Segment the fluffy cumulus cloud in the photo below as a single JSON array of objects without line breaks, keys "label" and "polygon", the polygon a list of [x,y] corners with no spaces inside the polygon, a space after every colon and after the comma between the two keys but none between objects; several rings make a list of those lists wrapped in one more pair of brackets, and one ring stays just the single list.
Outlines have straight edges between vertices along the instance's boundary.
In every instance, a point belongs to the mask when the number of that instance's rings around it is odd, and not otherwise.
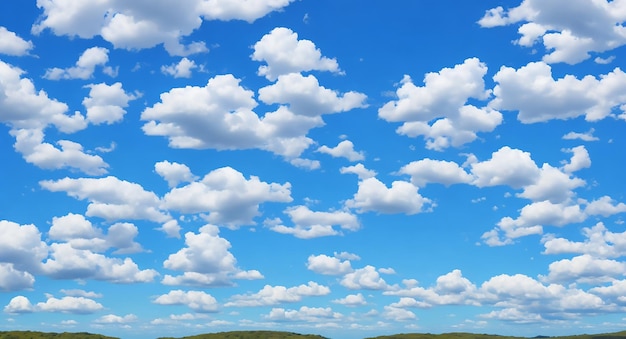
[{"label": "fluffy cumulus cloud", "polygon": [[162,161],[155,164],[155,171],[162,177],[167,181],[169,187],[172,188],[177,186],[181,183],[190,183],[198,179],[192,173],[188,166],[174,162],[172,163],[168,161]]},{"label": "fluffy cumulus cloud", "polygon": [[199,27],[204,20],[245,20],[251,22],[273,11],[280,10],[294,0],[264,0],[251,3],[245,0],[230,1],[218,0],[196,0],[181,2],[170,0],[161,0],[155,3],[123,2],[112,0],[104,0],[89,4],[52,0],[36,4],[43,10],[43,14],[38,22],[31,29],[36,35],[47,29],[58,35],[77,36],[83,38],[91,38],[98,35],[118,48],[133,50],[148,48],[162,44],[170,54],[183,56],[208,50],[203,42],[191,42],[185,45],[181,41]]},{"label": "fluffy cumulus cloud", "polygon": [[386,214],[392,214],[403,213],[409,215],[416,214],[424,211],[428,208],[432,207],[432,201],[420,195],[418,187],[406,181],[394,181],[389,188],[382,182],[373,176],[359,181],[359,187],[353,198],[346,201],[346,207],[352,208],[356,209],[359,213],[369,212],[369,211]]},{"label": "fluffy cumulus cloud", "polygon": [[104,83],[87,85],[86,87],[90,89],[89,97],[84,97],[83,104],[87,110],[86,116],[88,121],[93,124],[101,124],[103,123],[110,124],[121,121],[126,113],[125,109],[128,105],[129,101],[136,99],[136,96],[125,92],[121,83],[117,82],[111,85],[108,85]]},{"label": "fluffy cumulus cloud", "polygon": [[235,295],[231,297],[231,301],[224,304],[225,307],[249,307],[275,305],[282,303],[291,303],[301,301],[304,297],[315,296],[324,296],[330,294],[331,290],[327,286],[321,285],[315,282],[309,282],[308,284],[304,284],[288,288],[283,286],[277,286],[265,285],[259,292],[252,294]]},{"label": "fluffy cumulus cloud", "polygon": [[193,60],[187,59],[189,58],[184,57],[177,63],[171,65],[165,66],[165,65],[161,67],[161,72],[168,75],[172,76],[175,78],[190,78],[192,74],[192,70],[198,67]]},{"label": "fluffy cumulus cloud", "polygon": [[314,142],[306,136],[310,129],[323,125],[323,120],[318,116],[309,117],[295,114],[284,106],[275,111],[266,113],[262,119],[251,110],[258,105],[253,98],[253,92],[238,85],[240,81],[231,75],[218,75],[208,81],[207,85],[203,87],[190,86],[183,88],[175,88],[161,95],[161,102],[143,111],[141,119],[148,122],[142,127],[147,135],[168,137],[170,147],[179,148],[231,150],[242,149],[263,149],[290,158],[296,158]]},{"label": "fluffy cumulus cloud", "polygon": [[163,197],[163,206],[168,209],[175,210],[185,213],[209,213],[207,220],[213,223],[235,227],[254,224],[253,219],[259,215],[259,204],[266,202],[292,202],[290,184],[268,183],[261,181],[256,175],[246,179],[242,173],[230,167],[224,167],[212,171],[199,180],[178,188],[174,188]]},{"label": "fluffy cumulus cloud", "polygon": [[63,241],[69,243],[72,248],[92,251],[97,252],[102,252],[115,247],[115,253],[119,254],[139,252],[143,250],[140,244],[133,240],[138,234],[138,229],[134,224],[128,223],[116,223],[110,226],[106,234],[99,228],[93,226],[91,222],[81,215],[71,213],[62,217],[54,217],[48,233],[49,240]]},{"label": "fluffy cumulus cloud", "polygon": [[273,308],[265,318],[272,321],[283,322],[293,321],[296,322],[325,322],[342,319],[343,315],[341,313],[335,312],[329,307],[324,308],[320,307],[311,307],[303,306],[298,310],[287,310],[283,308]]},{"label": "fluffy cumulus cloud", "polygon": [[48,312],[74,314],[91,314],[104,309],[103,305],[91,299],[83,297],[75,297],[67,296],[59,299],[49,295],[45,302],[40,302],[34,305],[30,301],[29,299],[23,296],[17,296],[11,299],[9,303],[4,308],[5,313],[15,314],[37,312]]},{"label": "fluffy cumulus cloud", "polygon": [[279,76],[277,81],[273,84],[259,89],[259,99],[266,104],[287,104],[292,112],[299,115],[313,117],[329,113],[335,113],[348,111],[353,109],[366,107],[365,100],[367,95],[353,91],[341,94],[320,85],[316,77],[312,75],[305,76],[299,73],[292,73]]},{"label": "fluffy cumulus cloud", "polygon": [[585,76],[580,79],[573,75],[567,75],[558,79],[554,79],[551,66],[543,62],[532,62],[517,69],[504,66],[494,75],[493,79],[497,83],[493,91],[495,97],[488,105],[499,110],[518,111],[517,118],[523,123],[532,123],[548,121],[554,119],[564,120],[584,116],[587,121],[593,122],[615,115],[614,110],[618,108],[623,109],[620,117],[624,117],[623,106],[626,102],[626,74],[621,69],[617,68],[610,72],[597,77],[590,75]]},{"label": "fluffy cumulus cloud", "polygon": [[457,269],[438,277],[434,286],[426,288],[418,286],[417,281],[411,280],[404,280],[405,287],[392,289],[384,292],[385,295],[401,296],[399,301],[390,305],[391,307],[400,308],[429,308],[438,305],[460,305],[464,304],[473,305],[478,305],[476,298],[478,294],[478,290],[476,286],[463,276],[461,271]]},{"label": "fluffy cumulus cloud", "polygon": [[212,225],[206,225],[201,227],[198,233],[189,232],[185,234],[185,247],[177,252],[172,254],[164,261],[163,266],[167,269],[185,272],[181,275],[177,276],[166,275],[162,282],[167,285],[200,285],[204,286],[227,285],[231,284],[231,279],[259,279],[264,277],[257,271],[243,271],[236,267],[236,260],[233,254],[229,250],[231,246],[230,242],[219,236],[219,227]]},{"label": "fluffy cumulus cloud", "polygon": [[21,78],[24,71],[0,60],[0,76],[3,80],[0,84],[0,122],[7,124],[14,129],[43,129],[50,125],[53,125],[62,132],[69,133],[84,129],[87,125],[84,116],[77,112],[73,115],[67,115],[68,108],[67,104],[58,101],[54,99],[49,98],[46,92],[42,90],[37,90],[31,80],[26,78]]},{"label": "fluffy cumulus cloud", "polygon": [[354,307],[363,306],[367,305],[367,301],[365,297],[360,293],[356,294],[350,294],[346,296],[343,298],[333,300],[333,302],[342,305],[350,307]]},{"label": "fluffy cumulus cloud", "polygon": [[191,291],[173,290],[168,293],[157,297],[153,302],[156,304],[165,305],[184,305],[196,312],[211,312],[209,313],[217,312],[219,305],[216,299],[212,296],[202,291]]},{"label": "fluffy cumulus cloud", "polygon": [[341,281],[341,285],[349,289],[355,290],[359,289],[376,290],[384,290],[388,288],[388,285],[385,281],[380,275],[376,268],[370,265],[368,265],[362,268],[356,269],[349,273],[345,274]]},{"label": "fluffy cumulus cloud", "polygon": [[[502,114],[489,107],[478,108],[467,103],[469,99],[485,100],[489,98],[491,92],[486,89],[483,78],[487,71],[486,65],[476,58],[470,58],[452,68],[445,68],[440,71],[426,74],[423,87],[416,86],[408,75],[405,75],[396,91],[397,99],[387,103],[378,110],[379,116],[388,122],[404,122],[397,130],[397,133],[412,137],[423,136],[426,141],[426,148],[440,151],[450,147],[457,147],[476,140],[478,132],[492,132],[502,121]],[[457,86],[461,82],[465,86]]]},{"label": "fluffy cumulus cloud", "polygon": [[351,264],[349,260],[343,260],[343,261],[335,256],[331,257],[323,254],[321,255],[312,255],[308,257],[307,268],[312,271],[319,274],[330,275],[344,275],[353,271]]},{"label": "fluffy cumulus cloud", "polygon": [[69,243],[54,243],[50,245],[50,258],[46,259],[42,268],[44,274],[55,279],[90,279],[120,283],[152,282],[158,274],[154,269],[147,269],[141,270],[135,262],[129,257],[123,259],[113,258],[85,249],[79,249],[75,248]]},{"label": "fluffy cumulus cloud", "polygon": [[430,183],[439,183],[447,186],[462,183],[469,183],[472,181],[473,177],[469,174],[455,162],[436,160],[428,158],[412,162],[402,167],[399,171],[400,174],[406,174],[411,176],[411,183],[419,187],[423,187]]},{"label": "fluffy cumulus cloud", "polygon": [[583,228],[582,233],[586,239],[580,242],[554,236],[555,235],[546,235],[543,240],[543,244],[545,248],[544,254],[558,254],[573,253],[577,254],[590,255],[596,258],[616,258],[626,256],[626,232],[616,233],[609,230],[602,222],[598,222],[597,224],[591,227],[587,227]]},{"label": "fluffy cumulus cloud", "polygon": [[253,46],[254,52],[251,56],[253,60],[267,63],[258,69],[258,74],[267,78],[272,81],[277,79],[281,75],[306,71],[316,70],[321,71],[340,72],[339,66],[336,60],[322,56],[321,52],[312,41],[304,39],[298,40],[298,34],[287,28],[281,27],[276,27],[269,33],[265,35]]},{"label": "fluffy cumulus cloud", "polygon": [[14,270],[25,271],[38,271],[42,260],[48,256],[48,246],[42,241],[39,229],[34,225],[21,225],[17,223],[5,220],[0,220],[0,263],[9,264],[11,265],[3,265],[4,272],[11,272],[15,275],[20,273]]},{"label": "fluffy cumulus cloud", "polygon": [[342,157],[354,162],[355,161],[361,161],[365,159],[365,154],[361,151],[358,152],[354,150],[354,145],[350,140],[345,140],[340,142],[337,146],[331,148],[325,145],[320,147],[315,151],[322,153],[328,154],[334,157]]},{"label": "fluffy cumulus cloud", "polygon": [[21,153],[25,161],[44,169],[61,169],[66,168],[79,171],[89,175],[101,175],[107,173],[109,165],[98,155],[90,154],[86,153],[81,144],[68,140],[60,140],[56,142],[58,148],[51,144],[44,141],[45,133],[40,129],[15,129],[9,132],[16,139],[14,147],[17,152]]},{"label": "fluffy cumulus cloud", "polygon": [[564,62],[570,64],[575,64],[587,59],[593,54],[606,52],[626,44],[626,37],[623,33],[623,24],[626,20],[626,14],[620,1],[610,1],[606,0],[592,1],[581,0],[571,1],[561,0],[553,2],[546,2],[538,0],[523,0],[520,5],[506,10],[502,7],[498,7],[488,10],[483,18],[477,22],[483,27],[493,27],[520,24],[518,31],[521,37],[514,43],[526,47],[533,47],[537,44],[542,44],[546,52],[542,59],[549,63]]},{"label": "fluffy cumulus cloud", "polygon": [[[294,226],[292,227],[282,225],[280,221],[274,222],[266,222],[272,231],[285,234],[291,234],[299,238],[307,239],[325,236],[336,235],[342,234],[341,230],[354,231],[360,229],[360,224],[356,216],[348,211],[338,211],[328,212],[312,211],[306,206],[301,205],[288,208],[284,211],[290,218]],[[336,230],[335,226],[338,226],[340,230]]]},{"label": "fluffy cumulus cloud", "polygon": [[35,280],[34,276],[30,273],[25,271],[17,270],[12,263],[0,263],[0,291],[7,292],[29,289],[33,287]]},{"label": "fluffy cumulus cloud", "polygon": [[70,196],[80,200],[88,200],[89,204],[87,208],[86,215],[90,217],[99,217],[109,221],[128,219],[135,220],[145,219],[157,222],[163,222],[170,221],[170,217],[159,209],[160,200],[156,194],[145,190],[141,185],[119,179],[116,177],[110,176],[102,178],[65,178],[58,180],[48,180],[40,182],[41,187],[52,192],[65,192]]},{"label": "fluffy cumulus cloud", "polygon": [[27,55],[34,46],[31,41],[27,41],[23,39],[13,32],[8,30],[6,27],[0,26],[0,54],[4,54],[14,56],[20,56]]},{"label": "fluffy cumulus cloud", "polygon": [[104,66],[109,60],[108,54],[109,50],[102,47],[93,47],[85,50],[81,55],[75,65],[75,66],[63,69],[61,68],[52,68],[47,70],[44,76],[44,78],[51,80],[70,79],[81,79],[85,80],[91,78],[95,70],[96,66]]}]

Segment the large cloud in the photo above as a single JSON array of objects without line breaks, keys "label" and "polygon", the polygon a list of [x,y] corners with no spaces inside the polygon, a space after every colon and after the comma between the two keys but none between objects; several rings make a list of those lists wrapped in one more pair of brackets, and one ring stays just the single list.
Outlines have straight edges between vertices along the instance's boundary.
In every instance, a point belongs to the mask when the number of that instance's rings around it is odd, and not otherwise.
[{"label": "large cloud", "polygon": [[[532,62],[517,69],[504,66],[494,75],[493,80],[497,83],[493,91],[495,98],[489,103],[490,107],[501,110],[518,111],[517,119],[523,123],[532,123],[548,121],[554,119],[564,120],[584,116],[587,121],[597,121],[615,115],[612,110],[626,103],[626,74],[619,68],[598,77],[590,75],[585,76],[580,79],[573,75],[566,75],[556,80],[553,76],[551,66],[543,62]],[[622,109],[621,117],[625,117]]]},{"label": "large cloud", "polygon": [[185,241],[186,247],[173,254],[169,255],[168,259],[164,261],[163,266],[167,269],[186,272],[180,276],[174,276],[166,275],[163,281],[164,284],[171,285],[200,285],[204,286],[227,285],[231,284],[230,280],[234,278],[247,279],[258,279],[264,277],[257,271],[249,271],[245,272],[236,267],[236,260],[233,254],[229,250],[231,246],[230,242],[219,236],[219,227],[211,225],[206,225],[201,227],[198,234],[190,232],[185,234]]},{"label": "large cloud", "polygon": [[543,56],[543,60],[550,63],[563,62],[570,64],[575,64],[589,58],[591,54],[606,52],[626,44],[626,37],[623,24],[626,19],[626,11],[622,10],[622,3],[618,1],[599,0],[595,1],[581,0],[559,0],[553,1],[531,0],[523,0],[519,6],[506,10],[500,6],[487,11],[484,17],[477,22],[483,27],[492,27],[523,23],[518,30],[521,37],[514,43],[526,47],[532,47],[539,43],[543,44],[547,54]]},{"label": "large cloud", "polygon": [[314,70],[323,71],[340,72],[338,64],[336,60],[322,56],[321,52],[311,40],[298,40],[298,34],[287,28],[281,27],[276,27],[269,33],[265,35],[253,46],[254,52],[251,56],[253,60],[260,61],[265,61],[267,65],[260,66],[258,70],[259,75],[264,76],[270,80],[276,80],[278,76],[290,73],[296,73]]},{"label": "large cloud", "polygon": [[45,189],[55,192],[65,192],[70,196],[80,200],[89,200],[86,215],[92,217],[100,217],[110,221],[128,219],[145,219],[157,222],[165,222],[171,219],[168,215],[163,213],[159,208],[160,200],[153,192],[147,191],[140,185],[111,176],[102,178],[80,178],[76,179],[68,178],[57,180],[40,181],[40,185]]},{"label": "large cloud", "polygon": [[31,41],[27,41],[23,39],[13,32],[9,31],[6,27],[0,26],[0,53],[15,56],[20,56],[28,54],[30,50],[34,47],[33,43]]},{"label": "large cloud", "polygon": [[[424,86],[420,87],[416,86],[407,74],[402,80],[400,87],[396,90],[397,100],[390,101],[381,107],[378,112],[379,116],[389,122],[404,122],[397,130],[397,133],[412,137],[425,136],[427,149],[442,150],[449,147],[457,147],[475,140],[478,132],[492,132],[502,121],[502,114],[488,107],[479,108],[467,103],[471,99],[485,100],[489,97],[490,91],[486,90],[483,78],[487,71],[486,65],[476,58],[470,58],[452,68],[445,68],[440,71],[426,74],[424,78]],[[464,86],[457,86],[460,82]]]},{"label": "large cloud", "polygon": [[162,43],[171,55],[184,55],[207,51],[204,42],[192,42],[184,46],[181,41],[199,28],[204,20],[245,20],[251,22],[273,11],[280,10],[294,0],[267,0],[250,2],[245,0],[230,1],[220,0],[188,0],[184,1],[168,0],[161,0],[149,2],[130,2],[115,0],[102,0],[92,3],[70,2],[62,0],[53,0],[36,3],[43,10],[43,14],[38,22],[31,29],[36,35],[47,29],[58,35],[78,36],[82,38],[91,38],[98,35],[118,48],[133,50],[152,47]]},{"label": "large cloud", "polygon": [[209,213],[207,219],[213,223],[235,227],[254,223],[253,219],[259,215],[259,204],[266,202],[292,202],[290,184],[267,183],[254,176],[247,179],[238,171],[229,167],[224,167],[210,172],[200,180],[178,188],[174,188],[163,197],[163,206],[168,209],[180,211],[184,213]]}]

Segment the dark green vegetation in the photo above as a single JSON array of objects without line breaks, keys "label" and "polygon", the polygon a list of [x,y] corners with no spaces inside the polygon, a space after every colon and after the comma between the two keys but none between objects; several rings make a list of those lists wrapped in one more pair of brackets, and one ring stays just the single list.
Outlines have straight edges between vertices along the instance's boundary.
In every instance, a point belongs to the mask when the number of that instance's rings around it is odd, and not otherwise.
[{"label": "dark green vegetation", "polygon": [[[258,338],[267,339],[328,339],[318,335],[306,335],[289,332],[267,331],[234,331],[232,332],[224,332],[220,333],[204,334],[180,338],[181,339],[260,339]],[[175,339],[173,338],[158,338],[161,339]]]},{"label": "dark green vegetation", "polygon": [[[482,334],[460,333],[448,333],[439,335],[431,334],[399,334],[387,336],[383,336],[368,338],[366,339],[520,339],[525,337],[502,336]],[[626,331],[621,332],[602,334],[587,335],[561,336],[556,337],[540,336],[534,337],[537,338],[564,339],[626,339]]]},{"label": "dark green vegetation", "polygon": [[49,333],[29,331],[11,331],[9,332],[0,332],[0,339],[64,339],[117,339],[117,338],[83,332],[79,333],[70,333],[66,332],[62,333]]},{"label": "dark green vegetation", "polygon": [[[179,338],[177,339],[329,339],[322,336],[316,335],[306,335],[290,332],[268,331],[234,331],[232,332],[227,332],[204,334]],[[0,339],[119,339],[117,338],[83,332],[79,333],[50,333],[27,331],[12,331],[10,332],[0,332]],[[397,334],[393,335],[368,338],[366,339],[521,339],[526,337],[501,336],[495,335],[463,333],[448,333],[444,334]],[[621,332],[602,334],[566,336],[554,337],[538,336],[534,338],[566,339],[626,339],[626,331]],[[169,337],[161,337],[160,339],[176,339]]]}]

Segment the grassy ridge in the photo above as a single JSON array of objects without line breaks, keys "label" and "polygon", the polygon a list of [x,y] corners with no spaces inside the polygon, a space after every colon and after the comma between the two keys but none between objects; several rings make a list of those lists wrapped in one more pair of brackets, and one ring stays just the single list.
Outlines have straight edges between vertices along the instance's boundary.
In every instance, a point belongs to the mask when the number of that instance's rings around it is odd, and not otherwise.
[{"label": "grassy ridge", "polygon": [[[162,337],[157,339],[329,339],[322,336],[316,335],[307,335],[289,332],[271,331],[234,331],[230,332],[226,332],[196,335],[178,338]],[[9,332],[0,332],[0,339],[120,339],[117,338],[83,332],[79,333],[51,333],[28,331],[11,331]],[[445,334],[399,334],[367,338],[365,339],[521,339],[526,337],[499,336],[495,335],[464,333],[447,333]],[[587,334],[571,336],[547,337],[541,338],[560,339],[626,339],[626,331],[621,332],[589,335]]]},{"label": "grassy ridge", "polygon": [[[445,334],[399,334],[367,338],[365,339],[521,339],[526,337],[501,336],[495,335],[464,333],[447,333]],[[542,337],[540,338],[561,339],[626,339],[626,331],[621,332],[589,335],[588,334],[569,336]]]},{"label": "grassy ridge", "polygon": [[117,339],[119,338],[110,337],[97,334],[93,334],[84,332],[76,333],[70,333],[66,332],[62,333],[52,333],[29,331],[11,331],[9,332],[0,332],[0,339]]},{"label": "grassy ridge", "polygon": [[[289,332],[267,331],[233,331],[231,332],[224,332],[220,333],[204,334],[193,336],[184,337],[179,339],[257,339],[261,338],[266,339],[328,339],[318,335],[306,335]],[[159,339],[175,339],[177,338],[164,337]]]}]

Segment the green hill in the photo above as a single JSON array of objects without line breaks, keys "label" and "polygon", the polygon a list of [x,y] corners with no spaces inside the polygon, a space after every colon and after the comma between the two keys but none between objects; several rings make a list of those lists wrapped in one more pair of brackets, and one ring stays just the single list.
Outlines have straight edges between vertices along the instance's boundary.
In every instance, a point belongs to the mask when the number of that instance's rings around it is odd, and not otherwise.
[{"label": "green hill", "polygon": [[110,337],[97,334],[85,333],[87,332],[73,333],[66,332],[60,333],[52,333],[29,331],[10,331],[6,332],[0,332],[0,339],[120,339],[118,338]]},{"label": "green hill", "polygon": [[[290,332],[268,331],[233,331],[231,332],[225,332],[208,334],[204,334],[179,338],[180,339],[257,339],[261,338],[266,339],[329,339],[322,336],[316,335],[306,335]],[[159,339],[174,339],[176,338],[164,337]]]}]

